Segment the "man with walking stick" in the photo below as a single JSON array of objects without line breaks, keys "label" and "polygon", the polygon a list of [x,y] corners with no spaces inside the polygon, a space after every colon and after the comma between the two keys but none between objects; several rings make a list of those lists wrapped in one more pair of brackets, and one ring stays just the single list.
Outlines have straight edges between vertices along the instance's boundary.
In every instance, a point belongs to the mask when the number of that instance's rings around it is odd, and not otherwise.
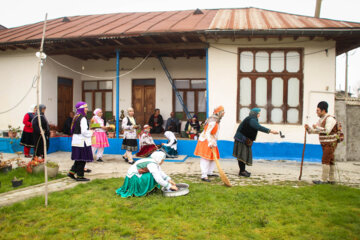
[{"label": "man with walking stick", "polygon": [[336,119],[332,116],[328,114],[328,102],[322,101],[318,103],[316,111],[317,114],[320,119],[312,128],[309,125],[305,124],[306,131],[310,134],[319,134],[319,140],[322,147],[323,154],[322,157],[322,175],[321,180],[312,181],[315,184],[335,184],[335,164],[334,153],[337,145],[338,137],[337,132],[338,132]]}]

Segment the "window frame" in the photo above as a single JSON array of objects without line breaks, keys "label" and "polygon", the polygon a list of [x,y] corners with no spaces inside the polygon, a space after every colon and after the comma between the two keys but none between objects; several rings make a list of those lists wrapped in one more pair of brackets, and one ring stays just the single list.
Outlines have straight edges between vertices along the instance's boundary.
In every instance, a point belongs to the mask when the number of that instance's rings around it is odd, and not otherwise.
[{"label": "window frame", "polygon": [[[303,72],[304,58],[304,48],[238,48],[238,53],[237,58],[238,62],[237,67],[237,103],[236,101],[237,109],[236,119],[237,123],[241,123],[240,114],[240,109],[243,107],[248,107],[251,109],[258,106],[256,104],[256,79],[263,76],[267,81],[267,104],[263,107],[267,110],[266,122],[262,122],[265,124],[277,124],[298,125],[302,125],[303,109],[303,80],[304,76]],[[271,104],[272,98],[272,80],[277,77],[283,79],[283,102],[281,107],[275,107]],[[299,105],[296,107],[288,107],[288,80],[291,78],[295,78],[299,79]],[[251,80],[251,102],[249,106],[242,106],[240,103],[240,79],[244,78],[246,77]],[[280,51],[284,53],[284,70],[281,72],[273,72],[271,69],[271,53]],[[240,56],[243,51],[253,52],[253,70],[250,72],[242,72],[240,68]],[[264,52],[262,51],[269,53],[269,64],[267,72],[257,72],[255,62],[256,57],[256,52]],[[299,53],[300,60],[299,64],[300,64],[298,72],[289,72],[286,70],[287,54],[289,52],[294,52],[294,51]],[[283,121],[278,123],[271,122],[271,111],[275,108],[280,108],[283,113]],[[295,123],[288,123],[287,118],[287,111],[290,109],[297,109],[299,112],[299,120]]]},{"label": "window frame", "polygon": [[[177,91],[182,92],[183,92],[183,101],[186,106],[187,106],[187,92],[194,92],[194,114],[198,115],[199,111],[198,110],[199,99],[198,98],[198,92],[200,92],[204,91],[206,97],[206,87],[204,88],[192,88],[191,81],[194,80],[205,80],[206,83],[206,78],[176,78],[172,80],[174,81],[174,85],[177,80],[189,80],[189,88],[177,88]],[[172,93],[172,97],[173,101],[172,106],[173,112],[176,113],[176,95],[173,88]],[[184,111],[182,111],[182,118],[178,120],[186,121],[187,119],[186,115]],[[201,113],[205,113],[205,119],[207,113],[205,108],[205,112],[199,112]],[[205,107],[206,105],[207,104],[205,100]]]}]

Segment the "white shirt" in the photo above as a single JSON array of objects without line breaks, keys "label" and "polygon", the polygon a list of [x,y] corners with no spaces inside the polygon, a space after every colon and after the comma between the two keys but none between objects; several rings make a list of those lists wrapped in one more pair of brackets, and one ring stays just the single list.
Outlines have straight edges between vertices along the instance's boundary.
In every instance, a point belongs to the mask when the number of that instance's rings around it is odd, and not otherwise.
[{"label": "white shirt", "polygon": [[83,117],[80,122],[80,124],[81,134],[73,134],[72,139],[72,146],[79,147],[84,147],[84,142],[86,145],[87,146],[91,146],[91,139],[93,132],[94,131],[88,130],[87,118]]},{"label": "white shirt", "polygon": [[128,125],[128,117],[125,117],[122,121],[122,128],[124,131],[124,138],[129,139],[137,139],[136,129],[133,128],[134,125]]}]

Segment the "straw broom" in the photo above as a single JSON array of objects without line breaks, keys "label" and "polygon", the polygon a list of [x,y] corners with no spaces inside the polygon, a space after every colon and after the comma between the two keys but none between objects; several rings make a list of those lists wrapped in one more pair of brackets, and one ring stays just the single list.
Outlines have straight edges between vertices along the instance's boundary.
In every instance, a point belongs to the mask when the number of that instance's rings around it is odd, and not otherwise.
[{"label": "straw broom", "polygon": [[229,180],[224,172],[221,167],[218,158],[217,160],[217,155],[214,148],[212,148],[212,150],[214,157],[219,173],[220,177],[222,181],[226,186],[230,187],[232,186]]}]

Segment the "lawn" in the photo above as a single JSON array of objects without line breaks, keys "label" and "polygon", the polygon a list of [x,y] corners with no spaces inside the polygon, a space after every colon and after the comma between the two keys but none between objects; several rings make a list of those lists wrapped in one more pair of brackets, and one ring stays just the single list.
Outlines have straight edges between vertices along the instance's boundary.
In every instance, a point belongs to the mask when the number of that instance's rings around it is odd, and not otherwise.
[{"label": "lawn", "polygon": [[[44,183],[45,179],[44,177],[44,173],[32,174],[26,172],[25,168],[16,168],[7,173],[0,173],[0,183],[1,181],[0,193],[2,193],[7,192],[12,190],[26,187],[42,183]],[[23,179],[23,183],[21,186],[14,188],[12,186],[12,182],[10,181],[14,179],[15,176],[18,179]],[[59,174],[54,178],[50,178],[48,179],[49,181],[61,178],[66,176]]]},{"label": "lawn", "polygon": [[342,186],[323,185],[319,186],[304,186],[296,188],[289,186],[240,186],[229,188],[217,184],[190,183],[190,195],[174,198],[165,198],[159,193],[154,193],[146,197],[123,199],[115,195],[115,190],[123,183],[123,179],[114,179],[95,180],[87,184],[81,184],[72,189],[61,192],[53,193],[49,196],[49,206],[45,209],[43,197],[34,198],[6,207],[0,208],[0,225],[1,239],[217,239],[360,239],[360,190]]}]

